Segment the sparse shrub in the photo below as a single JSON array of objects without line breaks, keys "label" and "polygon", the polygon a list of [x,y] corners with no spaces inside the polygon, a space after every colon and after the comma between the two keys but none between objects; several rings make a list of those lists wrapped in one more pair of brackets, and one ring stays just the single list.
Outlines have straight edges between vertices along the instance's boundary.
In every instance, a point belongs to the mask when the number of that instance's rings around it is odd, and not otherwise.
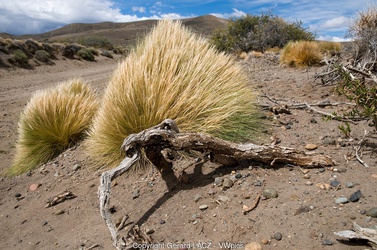
[{"label": "sparse shrub", "polygon": [[212,44],[219,50],[229,52],[239,52],[243,51],[247,52],[252,50],[264,52],[267,48],[277,47],[281,48],[286,45],[289,41],[306,40],[312,40],[315,38],[314,34],[303,28],[301,22],[288,23],[283,19],[275,15],[267,13],[269,14],[262,14],[258,16],[252,15],[248,15],[238,18],[232,18],[229,23],[226,29],[219,30],[215,32],[211,39]]},{"label": "sparse shrub", "polygon": [[42,44],[41,44],[38,42],[31,39],[28,39],[24,41],[25,47],[25,48],[29,53],[34,55],[37,50],[42,50],[43,48]]},{"label": "sparse shrub", "polygon": [[280,56],[280,63],[290,66],[303,67],[308,66],[312,66],[317,64],[324,58],[317,43],[312,41],[297,41],[295,42],[289,42],[283,49]]},{"label": "sparse shrub", "polygon": [[20,64],[26,64],[28,62],[28,58],[26,54],[21,50],[15,50],[12,58],[14,60],[13,62]]},{"label": "sparse shrub", "polygon": [[360,68],[375,71],[377,71],[377,12],[377,5],[372,5],[365,11],[360,11],[358,17],[354,23],[349,29],[349,35],[355,39],[353,43],[353,48],[354,66],[359,65]]},{"label": "sparse shrub", "polygon": [[63,50],[62,51],[62,55],[65,57],[73,59],[75,54],[77,54],[79,50],[81,50],[83,47],[81,45],[77,44],[69,44],[71,45],[64,46]]},{"label": "sparse shrub", "polygon": [[89,61],[94,61],[95,59],[94,55],[93,54],[91,49],[85,48],[80,49],[77,53],[77,57],[78,56],[83,59]]},{"label": "sparse shrub", "polygon": [[55,157],[64,150],[83,138],[85,131],[90,124],[97,108],[97,103],[93,92],[89,86],[80,80],[76,79],[62,84],[54,88],[40,91],[34,94],[21,114],[18,129],[19,137],[16,146],[16,154],[13,164],[8,170],[8,174],[12,176],[21,174],[31,170]]},{"label": "sparse shrub", "polygon": [[109,51],[105,50],[101,52],[101,55],[112,59],[113,57],[113,56]]},{"label": "sparse shrub", "polygon": [[47,62],[49,61],[51,56],[50,55],[47,51],[43,50],[39,50],[35,51],[35,59],[37,59],[39,61],[43,62]]},{"label": "sparse shrub", "polygon": [[118,46],[114,48],[113,51],[115,54],[126,55],[129,53],[129,50],[125,48],[122,47],[122,46]]},{"label": "sparse shrub", "polygon": [[110,50],[114,48],[112,44],[107,38],[103,37],[81,37],[80,39],[79,37],[77,42],[85,46],[86,47],[92,47],[99,48],[110,49]]},{"label": "sparse shrub", "polygon": [[355,102],[356,106],[349,112],[345,116],[353,118],[356,116],[369,118],[373,120],[375,128],[377,129],[377,87],[375,82],[369,83],[361,79],[351,77],[350,73],[342,66],[338,65],[337,68],[338,72],[341,77],[337,85],[336,90],[337,93],[346,97],[349,101]]},{"label": "sparse shrub", "polygon": [[261,125],[257,124],[254,95],[248,83],[247,73],[235,60],[232,56],[217,52],[205,39],[197,36],[182,26],[180,22],[162,20],[152,31],[129,55],[124,61],[119,64],[110,81],[105,91],[100,108],[95,118],[86,143],[90,154],[98,163],[109,167],[118,164],[122,158],[119,149],[124,139],[132,133],[136,133],[155,125],[167,118],[174,119],[182,131],[191,131],[207,133],[227,139],[236,140],[247,140]]},{"label": "sparse shrub", "polygon": [[324,41],[320,41],[319,43],[318,41],[318,45],[320,49],[323,54],[326,54],[330,56],[333,56],[340,53],[342,49],[342,47],[341,43],[337,42]]}]

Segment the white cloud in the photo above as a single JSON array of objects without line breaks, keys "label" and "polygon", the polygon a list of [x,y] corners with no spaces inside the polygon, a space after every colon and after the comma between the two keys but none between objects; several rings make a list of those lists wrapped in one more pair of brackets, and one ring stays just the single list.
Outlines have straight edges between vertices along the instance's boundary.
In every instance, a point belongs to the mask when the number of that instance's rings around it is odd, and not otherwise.
[{"label": "white cloud", "polygon": [[319,36],[317,39],[317,40],[324,41],[341,42],[347,42],[352,41],[352,38],[343,38],[336,36]]},{"label": "white cloud", "polygon": [[134,6],[136,7],[132,7],[132,11],[135,12],[145,13],[146,12],[146,8],[144,7],[140,7]]},{"label": "white cloud", "polygon": [[327,20],[323,23],[321,27],[324,29],[336,29],[340,28],[349,27],[349,26],[351,22],[350,18],[347,18],[343,16],[338,16],[340,17],[335,17],[331,19]]},{"label": "white cloud", "polygon": [[231,17],[239,17],[248,15],[246,13],[235,8],[232,8],[233,12],[231,13],[211,13],[211,15],[213,15],[219,18],[222,18],[227,19]]}]

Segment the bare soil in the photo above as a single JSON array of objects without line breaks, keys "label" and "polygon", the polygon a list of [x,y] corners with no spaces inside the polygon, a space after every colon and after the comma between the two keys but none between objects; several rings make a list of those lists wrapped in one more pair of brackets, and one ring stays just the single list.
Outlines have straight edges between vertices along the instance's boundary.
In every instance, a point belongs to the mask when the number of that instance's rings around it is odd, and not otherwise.
[{"label": "bare soil", "polygon": [[[234,248],[243,249],[249,242],[258,242],[265,249],[348,249],[359,250],[370,249],[364,241],[341,241],[333,232],[350,229],[353,221],[365,227],[376,227],[376,219],[365,216],[365,211],[377,205],[376,135],[372,131],[362,146],[363,160],[369,164],[369,168],[362,166],[355,158],[355,147],[364,134],[364,130],[373,131],[366,120],[351,125],[351,138],[345,138],[338,128],[343,123],[338,121],[325,121],[320,114],[304,108],[297,109],[291,108],[291,114],[275,114],[267,109],[264,112],[267,123],[266,134],[253,140],[263,144],[272,142],[306,151],[305,145],[311,143],[319,147],[312,152],[330,155],[338,164],[332,168],[317,168],[305,170],[295,166],[268,166],[255,163],[245,166],[233,168],[207,163],[200,167],[194,165],[195,159],[183,160],[176,164],[184,166],[193,164],[187,171],[190,182],[178,183],[173,191],[168,192],[164,181],[152,167],[132,175],[121,176],[114,182],[112,202],[114,209],[113,218],[117,221],[128,213],[130,222],[122,232],[126,233],[136,221],[140,224],[142,230],[148,230],[156,248],[184,249],[184,245],[198,248],[210,245],[210,249],[226,248],[219,243],[233,243]],[[54,160],[30,173],[14,178],[2,177],[0,181],[0,249],[113,249],[109,231],[100,215],[97,191],[101,170],[92,170],[93,162],[86,154],[82,145],[78,145],[62,154]],[[10,165],[14,156],[17,137],[17,122],[21,111],[34,91],[45,88],[74,77],[80,77],[88,81],[96,88],[100,96],[112,72],[121,58],[111,59],[99,56],[96,62],[57,59],[54,66],[44,65],[31,70],[16,68],[0,69],[0,171],[4,172]],[[270,106],[305,103],[312,104],[328,100],[332,103],[345,101],[332,92],[333,86],[324,86],[312,76],[322,69],[317,67],[302,69],[280,67],[275,56],[265,56],[260,58],[249,58],[244,63],[251,76],[250,84],[260,93],[258,103]],[[278,192],[278,197],[269,199],[262,197],[255,209],[247,214],[243,214],[243,205],[251,206],[256,198],[263,190],[272,188]],[[77,197],[45,209],[48,199],[68,190]],[[343,196],[348,197],[359,189],[363,195],[359,201],[339,205],[335,203],[335,199]],[[349,109],[349,104],[314,108],[330,113]],[[227,188],[215,184],[216,177],[233,179],[233,185]],[[338,179],[340,186],[327,189],[320,189],[334,181]],[[36,191],[29,190],[30,184],[38,184]],[[345,187],[348,181],[355,185],[350,188]],[[282,238],[277,241],[275,233],[280,233]],[[205,210],[198,209],[202,205],[208,205]]]}]

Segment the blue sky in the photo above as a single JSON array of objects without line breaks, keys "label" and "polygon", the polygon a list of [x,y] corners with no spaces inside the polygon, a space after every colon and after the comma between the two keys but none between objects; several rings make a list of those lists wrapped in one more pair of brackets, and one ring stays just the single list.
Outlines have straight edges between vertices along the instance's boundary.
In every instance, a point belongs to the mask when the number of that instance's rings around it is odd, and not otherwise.
[{"label": "blue sky", "polygon": [[4,32],[17,35],[24,34],[41,33],[58,28],[70,23],[87,23],[107,21],[124,22],[151,19],[171,18],[175,19],[186,18],[210,14],[223,18],[238,17],[247,14],[258,15],[263,12],[270,11],[288,21],[300,20],[309,30],[316,33],[318,38],[324,40],[343,40],[348,28],[357,17],[359,11],[365,10],[374,1],[354,0],[304,0],[300,1],[294,0],[282,0],[278,1],[258,0],[252,1],[238,0],[222,1],[200,0],[169,0],[151,1],[137,0],[131,1],[109,0],[0,0],[0,32]]}]

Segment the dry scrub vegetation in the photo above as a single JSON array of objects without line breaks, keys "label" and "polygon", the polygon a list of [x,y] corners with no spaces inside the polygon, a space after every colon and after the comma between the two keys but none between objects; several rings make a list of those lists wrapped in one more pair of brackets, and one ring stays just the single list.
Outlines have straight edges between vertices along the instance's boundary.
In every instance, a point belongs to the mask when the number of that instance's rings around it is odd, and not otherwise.
[{"label": "dry scrub vegetation", "polygon": [[106,90],[98,112],[94,120],[87,143],[90,154],[100,165],[113,166],[119,163],[123,156],[118,152],[123,141],[128,135],[139,132],[157,124],[167,118],[174,119],[183,131],[194,131],[212,134],[223,138],[237,140],[248,138],[257,129],[256,116],[253,91],[247,86],[248,80],[247,74],[240,65],[236,63],[232,56],[217,52],[204,38],[199,37],[183,27],[180,22],[164,21],[160,22],[137,48],[118,66]]},{"label": "dry scrub vegetation", "polygon": [[79,79],[75,79],[61,84],[57,87],[40,91],[34,94],[21,114],[18,131],[19,133],[19,138],[16,145],[16,153],[14,162],[8,171],[8,175],[15,176],[27,172],[55,157],[82,138],[88,128],[97,109],[98,104],[94,93],[88,84]]}]

